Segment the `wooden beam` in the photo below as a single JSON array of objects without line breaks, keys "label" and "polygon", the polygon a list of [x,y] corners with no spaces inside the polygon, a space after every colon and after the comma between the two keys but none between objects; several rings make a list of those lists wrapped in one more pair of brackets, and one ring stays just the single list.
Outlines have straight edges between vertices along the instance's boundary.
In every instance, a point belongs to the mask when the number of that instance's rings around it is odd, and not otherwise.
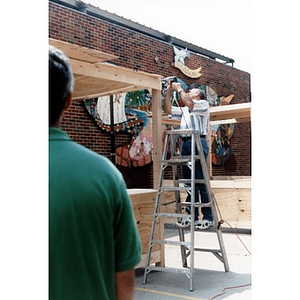
[{"label": "wooden beam", "polygon": [[121,83],[125,83],[128,85],[135,85],[141,89],[145,88],[161,90],[161,76],[159,75],[150,74],[143,72],[137,72],[121,67],[103,63],[99,64],[93,64],[86,62],[70,59],[73,73],[79,75],[83,75],[92,77],[100,79],[104,79],[113,81]]},{"label": "wooden beam", "polygon": [[[210,107],[210,119],[211,125],[217,124],[225,124],[235,122],[247,122],[251,121],[251,103],[243,103],[241,104],[232,104],[224,106],[218,106]],[[180,120],[170,119],[164,113],[162,120],[162,124],[180,125]]]},{"label": "wooden beam", "polygon": [[128,86],[121,88],[117,89],[105,90],[104,92],[102,91],[100,92],[98,87],[97,92],[93,93],[87,94],[85,92],[84,96],[81,96],[77,94],[71,98],[73,99],[71,100],[76,100],[89,99],[96,98],[109,95],[112,95],[125,92],[129,92],[134,91],[139,89],[138,87],[134,86]]},{"label": "wooden beam", "polygon": [[235,119],[226,119],[222,120],[210,121],[210,125],[212,126],[217,125],[228,124],[232,124],[237,123],[237,120]]},{"label": "wooden beam", "polygon": [[233,104],[222,106],[215,106],[210,108],[210,121],[229,119],[236,119],[238,123],[239,122],[247,122],[250,120],[251,116],[251,103],[244,103],[240,104]]},{"label": "wooden beam", "polygon": [[153,143],[153,182],[154,188],[157,188],[159,183],[160,163],[160,162],[162,158],[162,152],[163,148],[162,141],[163,129],[162,125],[161,106],[161,95],[160,90],[153,89],[152,92],[152,121]]}]

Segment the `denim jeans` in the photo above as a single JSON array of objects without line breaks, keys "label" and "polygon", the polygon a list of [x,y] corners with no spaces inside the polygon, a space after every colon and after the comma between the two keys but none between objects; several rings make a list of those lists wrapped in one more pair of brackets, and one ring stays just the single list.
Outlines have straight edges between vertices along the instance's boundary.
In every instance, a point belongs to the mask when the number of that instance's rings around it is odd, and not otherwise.
[{"label": "denim jeans", "polygon": [[[208,193],[205,184],[195,184],[195,203],[199,201],[199,195],[201,195],[201,203],[208,203],[209,201]],[[181,151],[181,155],[191,155],[191,139],[186,139],[188,140],[182,141]],[[206,208],[200,208],[203,215],[203,219],[212,221],[213,219],[211,210],[210,206]],[[203,174],[201,166],[198,160],[195,165],[195,179],[203,179]],[[191,171],[189,167],[185,165],[181,166],[182,174],[183,179],[191,179]],[[205,138],[201,138],[201,142],[205,159],[207,158],[208,153],[209,149]],[[199,217],[199,208],[195,207],[195,222]],[[191,196],[188,192],[187,195],[186,202],[191,202]],[[190,213],[190,208],[188,205],[185,212]],[[196,148],[196,154],[198,154],[197,147]]]}]

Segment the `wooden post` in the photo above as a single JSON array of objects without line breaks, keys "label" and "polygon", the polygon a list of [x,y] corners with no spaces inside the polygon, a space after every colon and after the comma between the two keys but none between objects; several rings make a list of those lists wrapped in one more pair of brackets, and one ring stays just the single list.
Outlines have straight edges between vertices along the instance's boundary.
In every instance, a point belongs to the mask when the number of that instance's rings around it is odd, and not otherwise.
[{"label": "wooden post", "polygon": [[207,161],[207,165],[208,173],[211,180],[212,178],[212,146],[211,148],[212,144],[212,139],[211,137],[212,133],[211,124],[209,123],[208,133],[207,140],[209,150],[208,153]]},{"label": "wooden post", "polygon": [[[162,121],[161,94],[160,90],[152,89],[152,121],[153,143],[153,189],[157,189],[159,184],[160,164],[162,157],[162,148],[163,150],[162,139],[163,130]],[[165,248],[162,243],[160,246],[160,262],[155,264],[163,267],[165,266]],[[163,219],[160,219],[159,226],[159,239],[164,239],[164,223]]]},{"label": "wooden post", "polygon": [[153,89],[152,92],[152,117],[153,145],[153,189],[157,189],[159,181],[160,163],[162,156],[162,136],[163,132],[162,127],[161,102],[161,94],[160,90]]}]

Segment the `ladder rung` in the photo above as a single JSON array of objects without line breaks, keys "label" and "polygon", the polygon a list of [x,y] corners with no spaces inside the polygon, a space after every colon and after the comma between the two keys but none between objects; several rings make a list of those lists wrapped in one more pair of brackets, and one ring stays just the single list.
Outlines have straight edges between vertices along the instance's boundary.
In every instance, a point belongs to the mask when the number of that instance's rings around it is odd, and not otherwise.
[{"label": "ladder rung", "polygon": [[[162,164],[167,165],[178,165],[187,164],[191,164],[191,156],[179,156],[177,157],[173,157],[169,159],[163,160],[161,162]],[[195,155],[194,157],[195,161],[198,160],[200,160],[200,156],[199,155]]]},{"label": "ladder rung", "polygon": [[182,186],[178,187],[173,187],[167,186],[169,187],[165,187],[161,186],[163,187],[157,188],[161,191],[184,191],[191,190],[191,187],[186,187]]},{"label": "ladder rung", "polygon": [[198,133],[199,135],[199,131],[198,131],[194,129],[175,129],[171,130],[166,130],[166,135],[187,135],[196,134]]},{"label": "ladder rung", "polygon": [[[183,183],[191,184],[191,179],[178,179],[174,181],[174,182],[178,184],[182,183],[185,184]],[[205,179],[195,179],[195,184],[207,184]]]},{"label": "ladder rung", "polygon": [[168,159],[170,160],[166,160],[160,161],[165,165],[177,165],[188,164],[190,161],[190,159]]},{"label": "ladder rung", "polygon": [[[206,203],[202,203],[196,202],[198,203],[194,203],[194,207],[202,207],[200,208],[206,207],[210,207],[212,206],[212,202]],[[182,202],[177,204],[180,204],[178,205],[187,206],[191,206],[191,202]]]},{"label": "ladder rung", "polygon": [[200,248],[194,248],[194,251],[205,252],[220,253],[222,252],[221,249],[214,249]]},{"label": "ladder rung", "polygon": [[173,217],[181,218],[186,217],[191,215],[186,214],[182,214],[170,213],[155,213],[155,216],[158,217],[175,218]]},{"label": "ladder rung", "polygon": [[191,272],[189,268],[177,268],[165,267],[151,266],[147,266],[146,268],[147,270],[156,271],[161,271],[175,273],[182,273],[189,274]]},{"label": "ladder rung", "polygon": [[178,241],[162,240],[153,240],[152,243],[155,244],[165,244],[179,246],[190,246],[191,243],[189,242]]}]

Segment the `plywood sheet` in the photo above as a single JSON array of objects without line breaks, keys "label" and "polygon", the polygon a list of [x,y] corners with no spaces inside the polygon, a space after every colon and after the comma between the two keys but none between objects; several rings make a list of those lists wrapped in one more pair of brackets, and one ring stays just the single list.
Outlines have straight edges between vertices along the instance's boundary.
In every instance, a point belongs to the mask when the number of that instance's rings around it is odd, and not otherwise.
[{"label": "plywood sheet", "polygon": [[[222,218],[226,221],[230,223],[233,227],[246,228],[251,228],[243,226],[251,226],[251,179],[236,179],[234,180],[214,180],[210,181],[213,192],[218,206],[221,212]],[[172,213],[176,212],[175,196],[174,192],[164,192],[162,195],[162,203],[171,203],[162,207],[163,212]],[[172,180],[164,180],[164,186],[172,186],[173,183]],[[181,200],[183,200],[186,198],[186,192],[184,191],[180,192]],[[172,224],[176,222],[176,217],[171,219],[167,219],[166,222]],[[201,212],[200,213],[200,217],[202,217]]]},{"label": "plywood sheet", "polygon": [[[127,191],[130,197],[137,226],[139,233],[141,241],[142,247],[142,262],[137,266],[144,266],[145,264],[149,243],[154,210],[155,204],[156,190],[152,189],[128,189]],[[151,258],[151,263],[164,263],[163,258],[164,256],[162,252],[164,249],[162,245],[156,244],[153,248]],[[161,239],[164,234],[163,230],[163,226],[157,221],[154,237],[156,239]]]}]

